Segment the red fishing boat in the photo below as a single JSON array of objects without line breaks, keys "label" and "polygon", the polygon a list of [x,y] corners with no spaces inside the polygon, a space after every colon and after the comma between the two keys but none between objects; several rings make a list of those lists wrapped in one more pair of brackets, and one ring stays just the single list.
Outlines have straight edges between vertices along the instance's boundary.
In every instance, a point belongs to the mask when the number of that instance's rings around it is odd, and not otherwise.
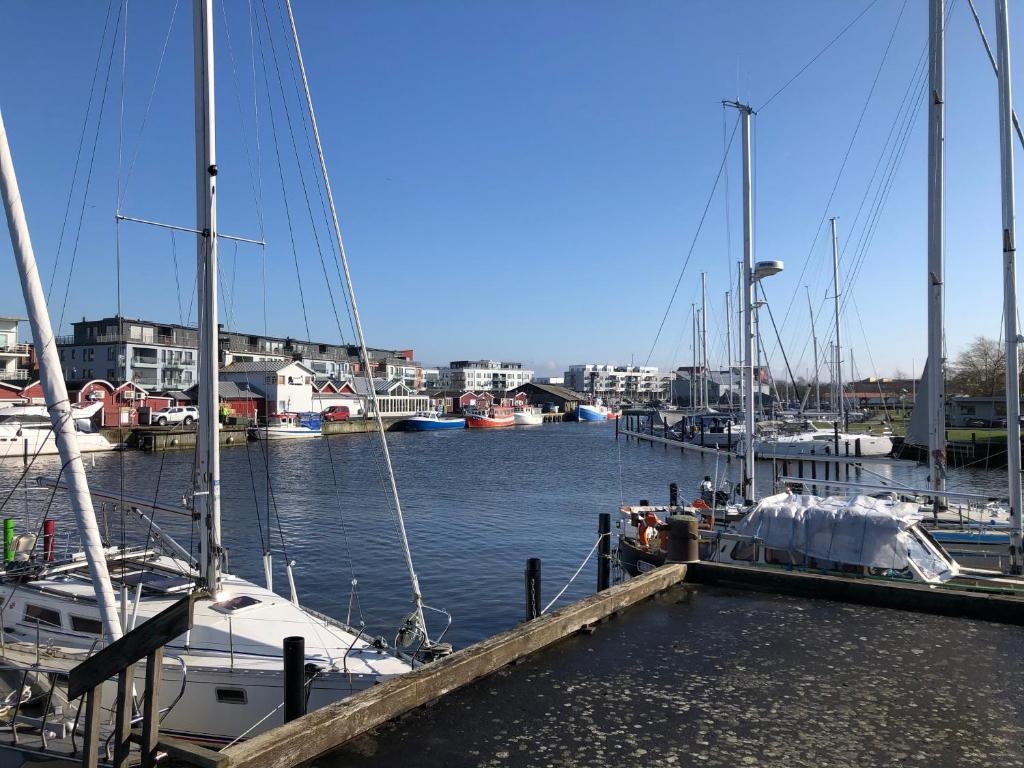
[{"label": "red fishing boat", "polygon": [[466,423],[467,428],[500,428],[514,426],[514,412],[512,407],[502,406],[491,406],[487,408],[471,408],[465,411]]}]

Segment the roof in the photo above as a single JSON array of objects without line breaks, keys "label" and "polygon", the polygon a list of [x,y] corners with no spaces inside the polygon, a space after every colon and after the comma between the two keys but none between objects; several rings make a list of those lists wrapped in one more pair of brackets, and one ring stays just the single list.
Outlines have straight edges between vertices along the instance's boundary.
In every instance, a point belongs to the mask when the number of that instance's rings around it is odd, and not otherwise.
[{"label": "roof", "polygon": [[569,402],[579,402],[585,400],[585,397],[563,386],[544,384],[539,384],[533,382],[529,382],[509,391],[513,393],[520,391],[525,391],[531,387]]},{"label": "roof", "polygon": [[[401,385],[405,386],[401,379],[394,379],[374,378],[373,383],[376,394],[381,395],[387,395],[397,385]],[[361,396],[367,396],[369,393],[366,378],[362,376],[358,376],[353,378],[351,385],[355,392]]]},{"label": "roof", "polygon": [[[264,395],[257,389],[247,382],[238,382],[223,380],[219,381],[219,397],[222,399],[264,399]],[[195,385],[184,392],[167,393],[170,396],[182,395],[182,398],[175,397],[175,399],[187,399],[196,400],[198,395],[198,385]]]},{"label": "roof", "polygon": [[290,359],[288,360],[248,361],[234,362],[220,369],[221,374],[228,373],[275,373],[292,365],[299,365],[306,370],[313,374],[313,371],[300,362]]}]

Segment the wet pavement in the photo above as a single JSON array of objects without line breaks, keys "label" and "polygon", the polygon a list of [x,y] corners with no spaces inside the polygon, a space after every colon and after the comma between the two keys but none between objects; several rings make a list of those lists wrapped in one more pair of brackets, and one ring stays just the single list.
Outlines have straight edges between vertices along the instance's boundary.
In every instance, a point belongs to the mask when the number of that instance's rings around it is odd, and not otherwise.
[{"label": "wet pavement", "polygon": [[323,768],[507,766],[990,766],[1024,766],[1024,635],[1020,628],[984,622],[701,586],[674,589],[601,625],[593,635],[578,635],[382,728],[315,762]]}]

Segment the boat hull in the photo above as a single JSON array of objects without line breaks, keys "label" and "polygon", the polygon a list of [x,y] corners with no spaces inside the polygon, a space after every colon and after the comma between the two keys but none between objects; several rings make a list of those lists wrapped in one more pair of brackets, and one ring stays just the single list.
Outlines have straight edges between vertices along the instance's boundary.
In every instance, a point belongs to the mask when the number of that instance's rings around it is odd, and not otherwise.
[{"label": "boat hull", "polygon": [[[0,460],[10,456],[21,456],[25,454],[32,456],[57,455],[59,452],[51,430],[25,429],[19,437],[14,429],[6,428],[0,431]],[[77,432],[78,450],[83,453],[90,452],[111,451],[115,446],[99,433]]]},{"label": "boat hull", "polygon": [[[839,439],[839,449],[836,455],[834,440],[817,440],[813,439],[793,440],[756,440],[754,446],[755,455],[771,457],[778,456],[846,455],[853,456],[885,456],[891,454],[893,447],[892,439],[886,436],[867,436],[841,435]],[[858,454],[858,441],[860,446]]]},{"label": "boat hull", "polygon": [[543,417],[541,414],[531,413],[514,413],[514,424],[517,426],[534,426],[543,424]]},{"label": "boat hull", "polygon": [[271,427],[250,428],[248,435],[253,439],[260,440],[271,440],[271,441],[322,437],[322,431],[303,427],[289,427],[285,428]]},{"label": "boat hull", "polygon": [[466,427],[473,429],[489,429],[510,427],[515,424],[513,415],[499,417],[495,417],[479,415],[473,415],[466,418]]},{"label": "boat hull", "polygon": [[418,417],[414,417],[401,422],[402,428],[407,431],[432,431],[458,429],[464,429],[466,426],[466,420],[462,418],[433,419]]},{"label": "boat hull", "polygon": [[577,417],[579,421],[584,421],[588,422],[597,421],[606,421],[608,418],[607,412],[603,410],[599,406],[583,405],[579,405],[577,409]]}]

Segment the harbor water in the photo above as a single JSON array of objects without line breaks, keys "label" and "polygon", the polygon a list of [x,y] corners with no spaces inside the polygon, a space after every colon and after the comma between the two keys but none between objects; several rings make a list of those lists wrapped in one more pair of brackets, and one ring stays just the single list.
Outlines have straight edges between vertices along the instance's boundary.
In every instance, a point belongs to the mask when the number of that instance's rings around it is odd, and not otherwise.
[{"label": "harbor water", "polygon": [[[693,499],[704,476],[735,484],[740,462],[615,437],[614,423],[552,423],[542,427],[387,434],[413,556],[426,604],[451,613],[453,622],[445,639],[461,647],[512,626],[524,618],[524,568],[527,557],[542,558],[544,603],[563,587],[596,544],[598,513],[644,499],[665,504],[670,481],[678,483],[682,499]],[[230,447],[222,451],[222,525],[231,571],[261,584],[264,580],[262,559],[269,522],[276,592],[288,594],[284,563],[293,560],[301,603],[343,620],[365,621],[368,633],[392,639],[403,618],[412,608],[409,581],[386,488],[378,435],[357,435]],[[90,482],[97,487],[177,504],[190,489],[193,460],[191,450],[150,453],[127,451],[85,457]],[[56,476],[60,465],[56,458],[39,457],[26,472],[20,457],[0,463],[1,516],[14,518],[19,532],[36,530],[47,506],[63,534],[74,530],[65,496],[42,490],[9,492],[22,477]],[[1005,473],[993,470],[952,471],[948,486],[1005,496]],[[139,542],[141,525],[100,512],[100,523],[110,543]],[[925,483],[924,470],[909,463],[893,468],[873,464],[869,470],[917,487]],[[155,521],[193,551],[198,544],[187,519],[165,515]],[[558,604],[581,598],[595,588],[595,565],[591,559]],[[759,462],[758,491],[771,493],[772,464]],[[435,635],[446,623],[442,615],[429,612],[428,619]],[[858,480],[878,482],[866,469]]]}]

